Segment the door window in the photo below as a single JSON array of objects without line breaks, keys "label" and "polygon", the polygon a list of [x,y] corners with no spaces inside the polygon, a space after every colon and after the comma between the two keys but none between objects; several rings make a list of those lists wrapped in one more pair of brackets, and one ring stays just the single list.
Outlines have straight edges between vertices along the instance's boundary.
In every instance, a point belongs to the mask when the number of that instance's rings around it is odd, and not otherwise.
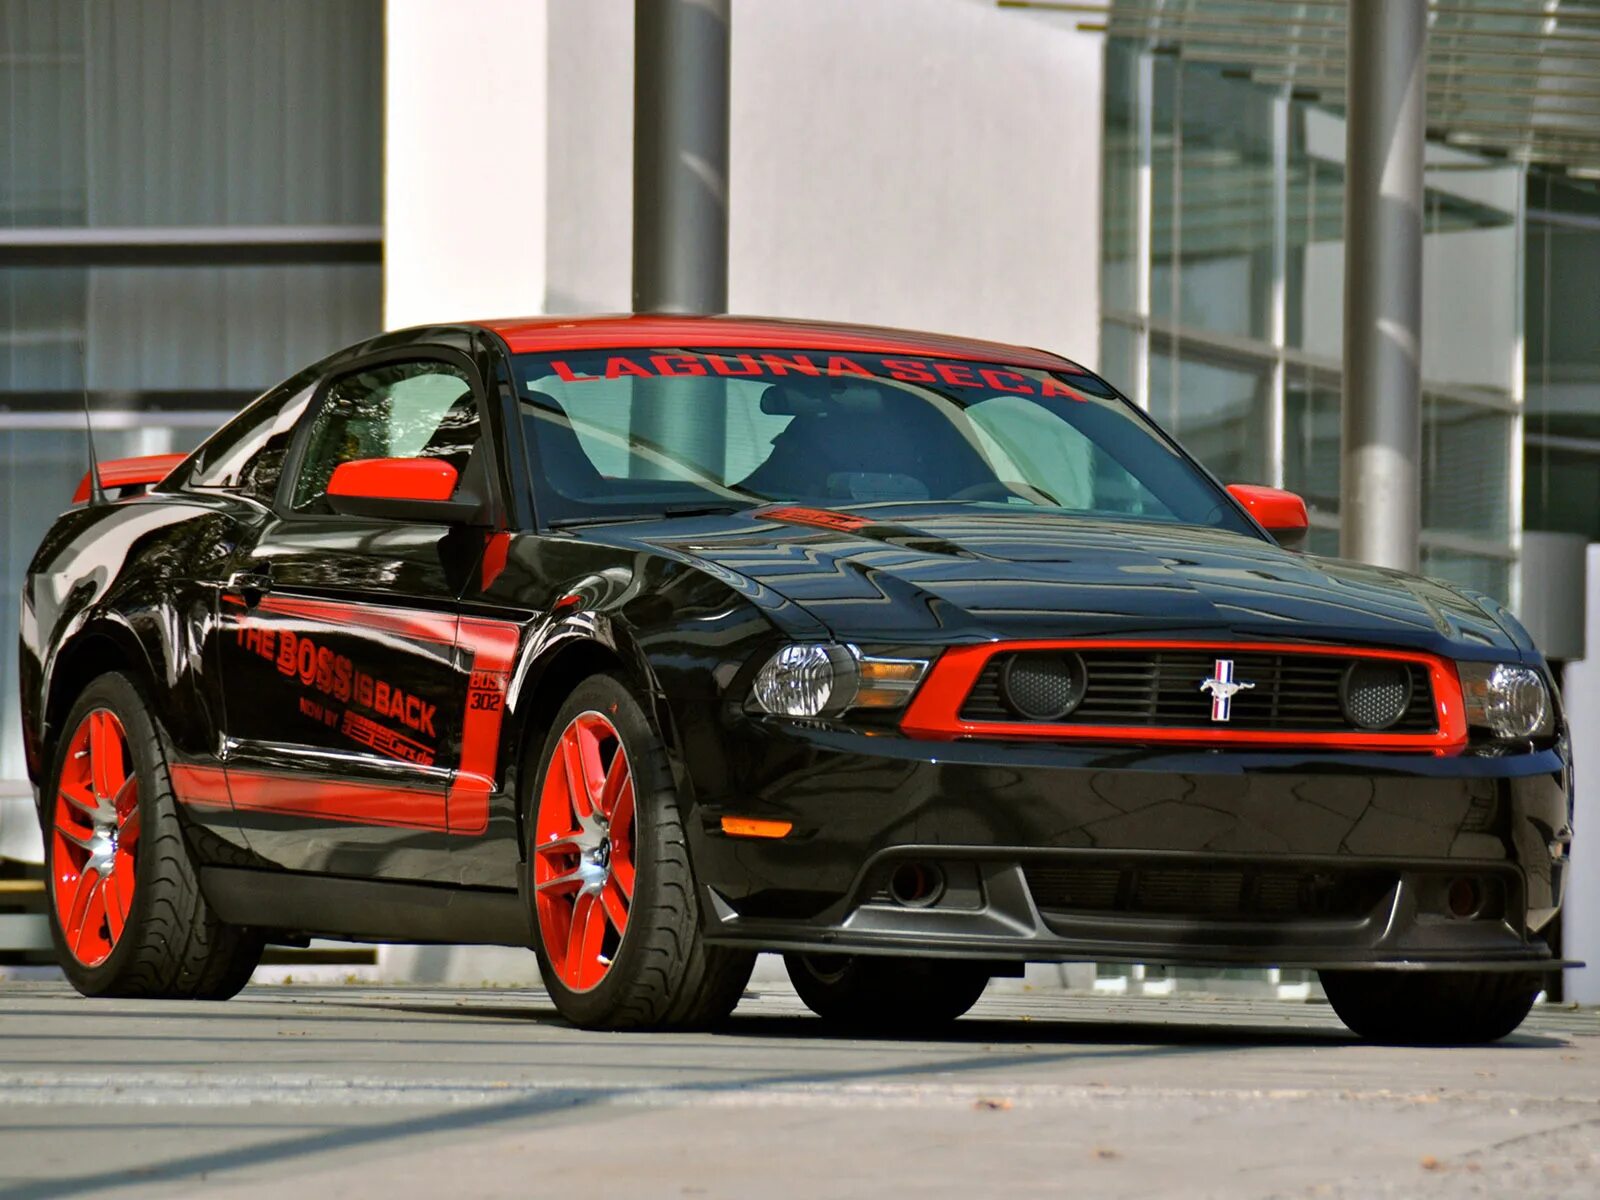
[{"label": "door window", "polygon": [[235,492],[269,504],[276,491],[291,439],[314,391],[314,376],[302,374],[271,391],[206,441],[193,458],[187,487]]},{"label": "door window", "polygon": [[337,466],[356,459],[425,457],[446,461],[463,475],[480,439],[479,413],[471,385],[464,370],[439,360],[384,364],[348,375],[334,382],[313,421],[290,502],[295,511],[327,512],[327,486]]}]

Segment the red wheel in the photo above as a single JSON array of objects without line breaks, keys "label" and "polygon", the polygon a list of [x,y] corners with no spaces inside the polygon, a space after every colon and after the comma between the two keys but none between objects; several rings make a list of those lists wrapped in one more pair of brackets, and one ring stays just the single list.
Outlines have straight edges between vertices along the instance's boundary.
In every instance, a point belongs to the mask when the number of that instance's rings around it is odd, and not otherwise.
[{"label": "red wheel", "polygon": [[86,996],[226,999],[244,986],[261,954],[261,934],[222,923],[205,900],[172,791],[165,741],[136,683],[123,674],[109,673],[89,683],[60,724],[65,734],[52,748],[50,772],[44,785],[45,867],[50,889],[49,921],[59,963],[70,982]]},{"label": "red wheel", "polygon": [[616,727],[601,712],[587,711],[575,716],[558,735],[555,751],[540,790],[533,850],[533,878],[536,910],[543,944],[553,969],[564,986],[574,992],[588,992],[601,983],[615,959],[627,926],[636,878],[633,837],[635,794],[629,760]]},{"label": "red wheel", "polygon": [[125,728],[117,715],[104,707],[88,711],[70,736],[54,806],[50,881],[56,912],[68,951],[85,967],[97,967],[111,955],[128,922],[136,893],[140,813],[137,778]]},{"label": "red wheel", "polygon": [[524,799],[535,922],[535,948],[546,987],[560,1015],[585,1028],[703,1027],[724,1019],[738,1002],[755,956],[706,943],[678,798],[665,749],[637,697],[619,678],[598,674],[580,683],[561,705],[539,747]]}]

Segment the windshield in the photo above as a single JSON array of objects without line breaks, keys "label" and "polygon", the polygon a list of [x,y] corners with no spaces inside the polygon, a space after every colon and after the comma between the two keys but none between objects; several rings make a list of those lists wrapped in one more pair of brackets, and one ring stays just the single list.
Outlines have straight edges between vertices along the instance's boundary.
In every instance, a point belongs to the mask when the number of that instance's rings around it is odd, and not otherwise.
[{"label": "windshield", "polygon": [[552,525],[793,502],[831,508],[886,504],[961,502],[1254,532],[1218,487],[1103,382],[1090,375],[932,358],[812,351],[741,349],[693,352],[669,349],[575,351],[514,357],[540,516]]}]

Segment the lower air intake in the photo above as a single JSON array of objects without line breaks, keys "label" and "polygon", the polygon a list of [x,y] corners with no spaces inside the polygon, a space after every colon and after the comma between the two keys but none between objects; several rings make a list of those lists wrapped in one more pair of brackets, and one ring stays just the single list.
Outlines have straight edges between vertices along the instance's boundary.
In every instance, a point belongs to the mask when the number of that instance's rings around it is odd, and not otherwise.
[{"label": "lower air intake", "polygon": [[1289,868],[1192,868],[1128,866],[1072,867],[1025,865],[1025,877],[1038,909],[1045,912],[1088,912],[1159,916],[1197,916],[1250,919],[1358,919],[1368,914],[1398,882],[1395,873],[1382,871],[1300,870]]}]

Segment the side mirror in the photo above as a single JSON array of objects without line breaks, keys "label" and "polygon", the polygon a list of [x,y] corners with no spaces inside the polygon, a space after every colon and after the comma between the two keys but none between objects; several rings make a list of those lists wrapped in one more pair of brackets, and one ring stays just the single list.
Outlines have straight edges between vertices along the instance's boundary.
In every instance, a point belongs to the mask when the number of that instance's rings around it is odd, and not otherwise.
[{"label": "side mirror", "polygon": [[449,524],[469,524],[482,510],[482,499],[468,493],[454,499],[460,475],[449,463],[433,458],[376,458],[352,460],[341,464],[334,471],[326,491],[329,504],[338,514],[424,523]]},{"label": "side mirror", "polygon": [[1303,548],[1308,530],[1308,517],[1305,502],[1299,495],[1280,489],[1259,485],[1229,484],[1226,489],[1284,549],[1299,550]]}]

